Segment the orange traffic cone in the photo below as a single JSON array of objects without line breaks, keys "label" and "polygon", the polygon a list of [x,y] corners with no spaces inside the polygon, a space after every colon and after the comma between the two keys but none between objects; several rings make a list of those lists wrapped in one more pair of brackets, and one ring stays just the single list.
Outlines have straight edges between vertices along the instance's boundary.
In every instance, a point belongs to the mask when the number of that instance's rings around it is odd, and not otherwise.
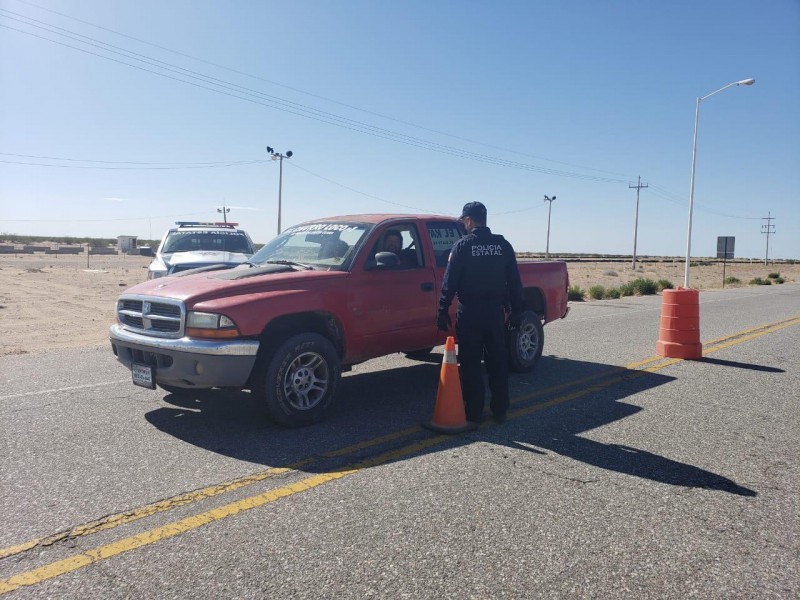
[{"label": "orange traffic cone", "polygon": [[440,373],[440,377],[434,413],[431,421],[422,425],[427,428],[442,433],[454,434],[475,429],[475,425],[469,423],[466,419],[455,349],[455,337],[449,336],[446,341],[443,361]]}]

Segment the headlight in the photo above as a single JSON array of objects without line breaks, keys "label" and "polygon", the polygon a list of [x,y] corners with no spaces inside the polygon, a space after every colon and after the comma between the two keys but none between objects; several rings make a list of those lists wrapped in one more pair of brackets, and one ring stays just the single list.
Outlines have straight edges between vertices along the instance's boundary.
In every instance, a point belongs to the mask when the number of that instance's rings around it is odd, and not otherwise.
[{"label": "headlight", "polygon": [[225,338],[230,338],[239,337],[240,333],[235,323],[227,316],[215,313],[188,311],[186,319],[186,335],[190,337]]},{"label": "headlight", "polygon": [[148,273],[148,280],[149,280],[162,277],[168,274],[166,270],[149,270]]}]

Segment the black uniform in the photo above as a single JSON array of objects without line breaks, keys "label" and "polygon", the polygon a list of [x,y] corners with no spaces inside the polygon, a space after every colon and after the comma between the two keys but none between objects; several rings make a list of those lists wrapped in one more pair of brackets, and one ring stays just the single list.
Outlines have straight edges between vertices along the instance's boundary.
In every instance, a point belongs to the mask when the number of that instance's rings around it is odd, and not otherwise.
[{"label": "black uniform", "polygon": [[509,405],[508,376],[508,361],[506,345],[504,306],[510,304],[512,314],[519,315],[522,308],[522,287],[514,251],[510,243],[503,236],[492,234],[487,226],[473,228],[472,232],[454,244],[444,276],[439,304],[439,315],[447,312],[454,296],[458,295],[456,331],[459,345],[458,355],[467,420],[480,421],[485,400],[485,392],[480,365],[482,357],[485,361],[491,395],[491,410],[496,417],[504,417]]}]

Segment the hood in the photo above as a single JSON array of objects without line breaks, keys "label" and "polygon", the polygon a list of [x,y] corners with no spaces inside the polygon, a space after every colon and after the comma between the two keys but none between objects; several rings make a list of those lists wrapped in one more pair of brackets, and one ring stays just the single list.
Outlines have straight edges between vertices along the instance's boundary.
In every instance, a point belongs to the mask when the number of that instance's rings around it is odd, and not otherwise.
[{"label": "hood", "polygon": [[184,276],[171,276],[145,281],[126,290],[122,294],[135,294],[171,298],[184,301],[190,307],[199,302],[225,297],[285,290],[309,289],[320,283],[348,277],[350,273],[342,271],[325,271],[291,270],[287,272],[286,267],[279,265],[272,265],[278,268],[271,272],[262,272],[257,275],[240,278],[231,278],[230,274],[242,268],[202,272]]},{"label": "hood", "polygon": [[165,254],[161,257],[166,267],[182,266],[194,264],[239,264],[247,260],[252,255],[241,253],[235,253],[223,251],[193,251],[191,252],[182,252]]}]

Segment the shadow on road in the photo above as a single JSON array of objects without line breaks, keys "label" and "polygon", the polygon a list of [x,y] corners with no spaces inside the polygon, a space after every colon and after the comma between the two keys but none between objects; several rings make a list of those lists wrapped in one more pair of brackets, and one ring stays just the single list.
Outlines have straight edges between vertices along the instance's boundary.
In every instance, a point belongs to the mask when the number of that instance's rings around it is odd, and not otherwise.
[{"label": "shadow on road", "polygon": [[[335,458],[323,456],[345,447],[410,428],[409,434],[396,442],[394,447],[433,436],[417,426],[430,419],[437,388],[440,365],[436,364],[408,362],[409,366],[362,373],[354,372],[343,377],[338,403],[328,421],[300,429],[286,429],[269,423],[248,393],[212,390],[183,395],[166,394],[163,406],[146,414],[147,421],[162,431],[195,446],[230,457],[262,465],[285,466],[310,457],[319,458],[302,469],[309,472],[326,472],[353,464],[385,451],[385,446],[363,447]],[[671,382],[674,377],[625,369],[607,364],[543,357],[535,375],[511,376],[513,408],[527,413],[500,427],[487,427],[432,447],[426,453],[482,441],[540,453],[527,444],[603,469],[672,485],[720,490],[749,497],[756,493],[712,472],[621,444],[607,444],[580,437],[581,433],[622,420],[644,409],[620,400]],[[535,406],[544,402],[553,404],[539,411]],[[409,453],[398,461],[419,454]],[[514,440],[499,439],[512,435]]]},{"label": "shadow on road", "polygon": [[778,368],[761,365],[731,361],[706,357],[702,357],[702,362],[715,365],[732,367],[772,373],[784,373],[785,370]]}]

